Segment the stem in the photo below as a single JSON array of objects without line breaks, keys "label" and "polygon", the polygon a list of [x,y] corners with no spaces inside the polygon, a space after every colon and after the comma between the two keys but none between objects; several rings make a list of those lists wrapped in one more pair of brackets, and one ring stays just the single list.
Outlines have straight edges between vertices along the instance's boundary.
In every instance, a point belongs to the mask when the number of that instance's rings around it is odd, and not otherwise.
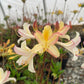
[{"label": "stem", "polygon": [[71,20],[71,23],[73,21],[76,15],[77,14],[74,14]]},{"label": "stem", "polygon": [[55,0],[54,9],[53,7],[53,12],[54,12],[57,4],[57,0]]},{"label": "stem", "polygon": [[[62,54],[61,56],[61,66],[60,70],[62,70],[62,62],[63,58],[62,60]],[[61,74],[59,77],[58,84],[60,84],[60,82]]]},{"label": "stem", "polygon": [[64,11],[63,16],[62,20],[64,20],[64,15],[66,7],[66,0],[64,6],[64,10],[63,13]]},{"label": "stem", "polygon": [[[1,1],[0,0],[0,5],[4,18],[6,17],[5,12],[2,5]],[[8,20],[5,20],[6,22],[7,27],[9,28]]]},{"label": "stem", "polygon": [[42,84],[43,75],[44,75],[43,71],[45,64],[46,53],[44,53],[43,62],[44,60],[43,65],[43,66],[41,70],[41,75],[40,80],[40,84]]},{"label": "stem", "polygon": [[24,22],[24,9],[25,3],[23,3],[23,24]]},{"label": "stem", "polygon": [[3,64],[2,66],[4,69],[4,56],[2,56],[3,60]]},{"label": "stem", "polygon": [[[77,19],[82,9],[82,7],[81,7],[76,17],[76,19]],[[76,21],[73,21],[73,25],[74,23]]]},{"label": "stem", "polygon": [[54,79],[55,81],[54,77],[53,80],[52,84],[54,84]]},{"label": "stem", "polygon": [[50,68],[51,64],[51,55],[50,57],[50,64],[48,73],[47,77],[47,81],[46,84],[48,84],[49,77],[51,70]]}]

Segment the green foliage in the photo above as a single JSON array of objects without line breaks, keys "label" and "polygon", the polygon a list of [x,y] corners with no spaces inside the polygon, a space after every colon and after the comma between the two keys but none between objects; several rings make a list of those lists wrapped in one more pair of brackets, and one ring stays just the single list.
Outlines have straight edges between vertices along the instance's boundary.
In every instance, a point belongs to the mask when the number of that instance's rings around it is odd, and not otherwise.
[{"label": "green foliage", "polygon": [[16,24],[16,22],[14,22],[10,25],[15,26]]},{"label": "green foliage", "polygon": [[52,72],[52,76],[56,79],[64,72],[64,70],[60,70],[61,68],[61,62],[56,62],[54,63],[52,59],[51,61],[53,66],[50,67]]},{"label": "green foliage", "polygon": [[60,54],[63,54],[67,52],[62,49],[64,48],[60,48],[59,50]]},{"label": "green foliage", "polygon": [[25,76],[21,77],[21,72],[18,72],[17,69],[13,68],[13,65],[12,64],[8,64],[8,63],[4,66],[11,71],[10,77],[16,77],[17,80],[24,80]]},{"label": "green foliage", "polygon": [[13,30],[14,29],[6,29],[3,34],[3,42],[5,42],[9,39],[11,39],[11,43],[17,43],[17,39],[18,37],[17,36]]},{"label": "green foliage", "polygon": [[3,28],[5,25],[4,24],[0,24],[0,28]]},{"label": "green foliage", "polygon": [[43,23],[47,23],[47,19],[45,19],[44,18]]},{"label": "green foliage", "polygon": [[5,16],[4,21],[5,19],[5,21],[9,19],[9,16]]},{"label": "green foliage", "polygon": [[11,5],[8,5],[8,8],[11,9]]},{"label": "green foliage", "polygon": [[21,22],[21,18],[17,18],[17,21],[20,22]]},{"label": "green foliage", "polygon": [[40,62],[38,63],[43,63],[44,52],[43,54],[39,53],[38,52],[40,59],[38,61]]}]

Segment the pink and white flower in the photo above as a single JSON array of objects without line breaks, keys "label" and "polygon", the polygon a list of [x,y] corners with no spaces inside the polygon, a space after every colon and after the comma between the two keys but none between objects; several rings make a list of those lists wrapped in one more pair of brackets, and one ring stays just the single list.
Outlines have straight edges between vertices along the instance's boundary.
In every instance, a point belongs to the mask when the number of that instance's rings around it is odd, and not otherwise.
[{"label": "pink and white flower", "polygon": [[34,39],[35,37],[34,36],[29,29],[30,24],[26,23],[23,24],[23,29],[18,29],[18,33],[21,35],[20,40],[19,38],[17,42],[20,43],[18,42],[23,41],[27,39],[32,39],[30,38]]},{"label": "pink and white flower", "polygon": [[23,41],[21,44],[21,48],[20,48],[16,46],[14,47],[14,51],[18,54],[22,56],[15,62],[19,64],[17,65],[21,65],[28,64],[28,70],[33,73],[35,73],[34,67],[33,64],[33,57],[34,57],[36,53],[34,52],[37,51],[33,49],[33,50],[28,47],[27,48],[26,41]]},{"label": "pink and white flower", "polygon": [[10,73],[11,72],[6,70],[5,73],[1,67],[0,69],[0,84],[3,84],[9,81],[14,80],[12,81],[16,82],[16,79],[12,77],[9,78],[10,74]]}]

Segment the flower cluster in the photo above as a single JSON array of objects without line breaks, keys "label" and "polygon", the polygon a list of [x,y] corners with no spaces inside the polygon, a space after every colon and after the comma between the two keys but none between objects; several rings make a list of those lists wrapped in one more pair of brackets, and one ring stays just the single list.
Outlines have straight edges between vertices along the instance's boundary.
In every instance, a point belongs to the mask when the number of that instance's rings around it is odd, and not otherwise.
[{"label": "flower cluster", "polygon": [[15,54],[12,49],[15,45],[15,44],[8,45],[10,44],[10,40],[8,39],[6,43],[4,41],[4,43],[0,45],[0,55],[3,56],[11,55]]},{"label": "flower cluster", "polygon": [[[24,29],[19,29],[18,32],[21,36],[18,40],[17,42],[20,43],[20,41],[24,41],[21,43],[21,47],[17,47],[17,46],[14,47],[14,51],[18,54],[22,56],[15,62],[18,63],[20,65],[28,64],[28,70],[34,73],[35,73],[35,70],[33,64],[33,59],[36,54],[41,53],[41,54],[45,52],[47,52],[51,55],[56,58],[58,58],[60,55],[59,49],[57,48],[55,44],[59,45],[65,48],[69,51],[74,55],[73,60],[77,57],[79,53],[79,49],[76,47],[80,42],[81,41],[80,36],[78,32],[76,32],[76,37],[70,40],[70,36],[68,35],[67,34],[68,30],[70,29],[70,25],[64,25],[64,23],[62,21],[56,25],[59,25],[55,27],[59,27],[57,31],[53,31],[50,25],[45,25],[43,30],[42,31],[42,32],[38,30],[38,29],[37,27],[35,31],[32,35],[32,33],[29,28],[30,28],[30,24],[26,23],[24,23],[23,28]],[[26,41],[28,39],[36,39],[38,43],[39,44],[33,45],[35,46],[31,49],[27,46]],[[63,39],[67,39],[69,41],[67,42],[66,43],[59,40],[59,38]]]}]

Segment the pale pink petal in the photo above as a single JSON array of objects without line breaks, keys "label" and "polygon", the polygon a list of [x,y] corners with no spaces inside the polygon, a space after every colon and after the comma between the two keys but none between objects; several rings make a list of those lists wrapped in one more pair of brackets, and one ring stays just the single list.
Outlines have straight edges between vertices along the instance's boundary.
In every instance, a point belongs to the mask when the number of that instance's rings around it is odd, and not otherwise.
[{"label": "pale pink petal", "polygon": [[58,41],[58,37],[56,33],[55,33],[52,35],[51,36],[48,41],[48,44],[51,45],[52,44],[53,45]]},{"label": "pale pink petal", "polygon": [[80,37],[78,32],[76,32],[76,37],[70,41],[66,43],[59,42],[55,43],[64,47],[67,47],[71,49],[77,46],[81,41]]},{"label": "pale pink petal", "polygon": [[17,65],[20,65],[29,64],[31,60],[35,55],[36,54],[31,53],[29,54],[27,55],[29,56],[22,56],[15,62],[19,64]]},{"label": "pale pink petal", "polygon": [[23,26],[24,31],[27,33],[32,35],[29,29],[30,24],[26,23],[24,23]]},{"label": "pale pink petal", "polygon": [[0,73],[1,77],[0,84],[3,84],[3,82],[7,75],[7,70],[5,73],[1,67],[0,69],[0,71],[1,75]]},{"label": "pale pink petal", "polygon": [[16,78],[11,77],[9,78],[5,81],[2,83],[5,83],[12,80],[12,81],[16,82]]},{"label": "pale pink petal", "polygon": [[29,38],[26,37],[20,37],[17,42],[19,45],[20,41],[23,41]]},{"label": "pale pink petal", "polygon": [[76,46],[81,42],[81,38],[78,32],[76,32],[76,37],[71,40],[73,43],[71,46],[75,47]]},{"label": "pale pink petal", "polygon": [[23,41],[21,44],[21,49],[23,49],[27,51],[28,51],[32,50],[28,47],[27,46],[26,41]]},{"label": "pale pink petal", "polygon": [[56,33],[58,36],[63,35],[65,35],[70,28],[70,26],[68,25],[66,26],[65,26],[57,31]]},{"label": "pale pink petal", "polygon": [[43,53],[43,47],[40,43],[38,44],[37,44],[33,47],[32,52],[35,53]]},{"label": "pale pink petal", "polygon": [[30,63],[29,61],[28,69],[30,72],[35,73],[35,71],[33,63],[33,59],[31,59]]},{"label": "pale pink petal", "polygon": [[15,45],[14,50],[16,53],[17,54],[25,56],[29,56],[27,55],[31,52],[29,50],[29,52],[16,46]]},{"label": "pale pink petal", "polygon": [[60,54],[56,46],[54,45],[50,45],[47,51],[49,53],[56,58],[60,56]]},{"label": "pale pink petal", "polygon": [[23,65],[23,64],[27,63],[27,61],[29,57],[30,56],[22,56],[15,62],[19,64],[17,65]]},{"label": "pale pink petal", "polygon": [[22,29],[19,29],[18,32],[21,36],[26,37],[29,39],[31,38],[34,39],[35,37],[31,34],[29,34]]},{"label": "pale pink petal", "polygon": [[58,37],[63,38],[64,38],[68,40],[70,40],[70,36],[68,35],[62,35]]},{"label": "pale pink petal", "polygon": [[1,75],[0,73],[1,77],[0,84],[3,84],[11,80],[17,81],[16,80],[15,78],[9,78],[10,74],[10,71],[5,71],[5,73],[1,67],[0,69]]},{"label": "pale pink petal", "polygon": [[34,34],[35,37],[38,42],[40,43],[44,41],[44,39],[41,32],[40,31],[36,31]]},{"label": "pale pink petal", "polygon": [[10,71],[7,71],[3,74],[7,74],[4,76],[4,78],[3,82],[6,82],[10,75]]}]

